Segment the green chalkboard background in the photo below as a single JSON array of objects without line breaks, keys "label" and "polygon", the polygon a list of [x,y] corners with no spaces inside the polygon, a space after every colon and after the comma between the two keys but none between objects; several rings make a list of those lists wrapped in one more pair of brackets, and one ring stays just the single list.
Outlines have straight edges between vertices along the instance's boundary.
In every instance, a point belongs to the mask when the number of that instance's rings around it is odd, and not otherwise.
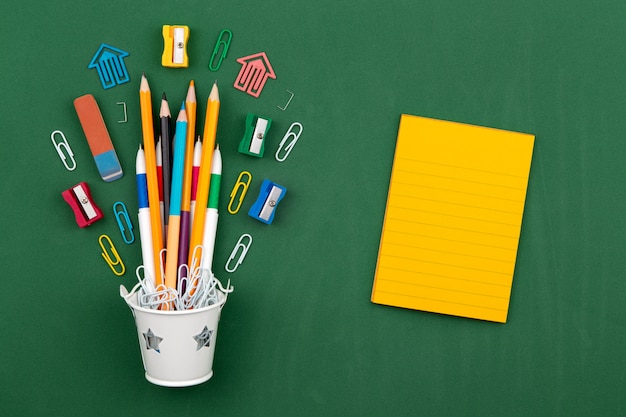
[{"label": "green chalkboard background", "polygon": [[[0,123],[1,221],[0,415],[12,416],[542,416],[626,415],[626,189],[624,185],[626,153],[626,4],[622,1],[393,1],[241,2],[188,0],[169,2],[5,0],[0,7]],[[401,112],[535,134],[536,142],[507,324],[499,324],[376,305],[369,301],[399,119]],[[223,191],[215,257],[215,274],[236,287],[222,313],[212,380],[191,389],[166,389],[145,381],[132,314],[119,295],[119,284],[132,288],[141,256],[139,244],[125,245],[117,229],[111,205],[121,199],[133,214],[137,212],[133,161],[141,136],[138,90],[142,71],[148,76],[155,100],[164,91],[176,113],[192,78],[197,82],[199,126],[203,126],[209,88],[217,78],[222,102],[217,138],[224,158]],[[96,97],[125,171],[124,178],[108,184],[100,180],[71,102],[87,92]],[[265,50],[277,75],[256,99],[232,87],[240,67],[235,59]],[[131,53],[125,60],[132,81],[104,90],[88,62],[103,41]],[[86,180],[106,218],[86,229],[79,229],[60,192]],[[162,68],[162,24],[189,25],[189,69]],[[256,159],[236,152],[248,112],[273,118],[264,159]],[[246,215],[265,177],[289,188],[269,227]],[[227,213],[228,194],[242,169],[254,175],[250,190],[238,215]],[[99,234],[110,235],[127,267],[124,277],[115,277],[100,256]],[[65,170],[50,141],[51,131],[62,129],[75,153],[77,170]],[[272,157],[284,133],[295,120],[303,124],[303,134],[285,163]],[[249,233],[255,238],[243,264],[231,275],[223,267],[240,234]],[[219,32],[226,27],[234,34],[227,57],[217,73],[207,68]],[[124,124],[121,104],[127,103],[128,122]]]}]

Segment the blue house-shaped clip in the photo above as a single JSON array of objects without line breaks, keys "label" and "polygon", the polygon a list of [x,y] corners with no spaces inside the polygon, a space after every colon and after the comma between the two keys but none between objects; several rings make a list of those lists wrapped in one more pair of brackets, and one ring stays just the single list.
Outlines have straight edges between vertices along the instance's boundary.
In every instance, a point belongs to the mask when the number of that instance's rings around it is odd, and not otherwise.
[{"label": "blue house-shaped clip", "polygon": [[103,88],[106,89],[113,87],[118,84],[121,84],[130,81],[130,79],[124,63],[123,58],[127,57],[129,53],[122,50],[103,43],[99,48],[89,64],[87,68],[96,68]]}]

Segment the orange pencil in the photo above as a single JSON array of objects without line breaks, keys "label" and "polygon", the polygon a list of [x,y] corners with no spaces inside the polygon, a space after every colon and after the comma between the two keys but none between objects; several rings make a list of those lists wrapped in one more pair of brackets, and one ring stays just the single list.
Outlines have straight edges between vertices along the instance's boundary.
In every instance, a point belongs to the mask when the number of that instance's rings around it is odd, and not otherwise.
[{"label": "orange pencil", "polygon": [[206,210],[207,205],[211,171],[212,158],[214,150],[220,104],[218,88],[215,82],[208,97],[204,130],[203,143],[203,151],[197,189],[195,210],[189,248],[190,255],[189,264],[190,269],[199,265],[192,265],[192,257],[196,247],[202,245],[204,230]]},{"label": "orange pencil", "polygon": [[193,159],[195,131],[196,111],[197,106],[194,80],[190,82],[185,102],[187,118],[187,128],[185,157],[183,177],[183,184],[181,208],[181,221],[180,238],[178,258],[178,265],[185,264],[188,262],[189,245],[189,241],[191,229],[190,218],[190,209],[192,178]]},{"label": "orange pencil", "polygon": [[152,278],[157,286],[163,283],[163,277],[161,276],[160,253],[163,248],[163,244],[159,198],[158,185],[156,170],[156,161],[154,135],[151,94],[148,82],[144,74],[142,74],[139,93],[140,97],[140,103],[143,139],[146,164],[146,172],[148,192],[148,198],[150,214],[154,259],[154,271],[157,276]]}]

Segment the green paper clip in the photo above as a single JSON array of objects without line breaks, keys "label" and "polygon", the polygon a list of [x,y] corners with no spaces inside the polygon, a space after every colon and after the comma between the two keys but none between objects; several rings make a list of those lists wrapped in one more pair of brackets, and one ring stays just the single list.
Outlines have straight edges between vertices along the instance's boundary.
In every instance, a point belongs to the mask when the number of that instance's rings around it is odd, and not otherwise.
[{"label": "green paper clip", "polygon": [[[227,54],[232,38],[232,32],[228,29],[223,29],[220,33],[212,54],[211,59],[209,63],[209,69],[212,71],[217,71],[220,67]],[[221,48],[222,50],[217,66],[215,66],[214,61]],[[224,35],[228,35],[226,40],[223,39]]]},{"label": "green paper clip", "polygon": [[238,150],[241,153],[257,157],[263,157],[265,145],[265,139],[271,125],[272,119],[268,118],[263,118],[250,113],[247,114],[246,121],[246,129],[243,137],[239,145]]}]

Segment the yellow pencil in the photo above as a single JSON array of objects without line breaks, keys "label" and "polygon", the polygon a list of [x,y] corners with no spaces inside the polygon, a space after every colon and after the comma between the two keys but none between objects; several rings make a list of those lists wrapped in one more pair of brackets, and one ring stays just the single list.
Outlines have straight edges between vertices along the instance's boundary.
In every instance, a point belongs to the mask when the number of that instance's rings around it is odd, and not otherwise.
[{"label": "yellow pencil", "polygon": [[204,130],[203,143],[203,150],[197,188],[196,203],[190,241],[189,252],[189,268],[197,267],[199,265],[192,265],[192,258],[195,248],[201,245],[204,233],[205,218],[208,199],[212,158],[214,150],[218,119],[220,104],[218,88],[215,82],[208,97]]},{"label": "yellow pencil", "polygon": [[161,269],[160,264],[160,253],[163,248],[160,208],[156,167],[156,161],[154,135],[151,94],[148,82],[144,74],[142,74],[140,86],[140,103],[144,149],[146,165],[146,175],[148,191],[148,198],[150,214],[154,259],[154,271],[157,276],[152,278],[157,286],[163,283],[163,278],[160,273]]}]

